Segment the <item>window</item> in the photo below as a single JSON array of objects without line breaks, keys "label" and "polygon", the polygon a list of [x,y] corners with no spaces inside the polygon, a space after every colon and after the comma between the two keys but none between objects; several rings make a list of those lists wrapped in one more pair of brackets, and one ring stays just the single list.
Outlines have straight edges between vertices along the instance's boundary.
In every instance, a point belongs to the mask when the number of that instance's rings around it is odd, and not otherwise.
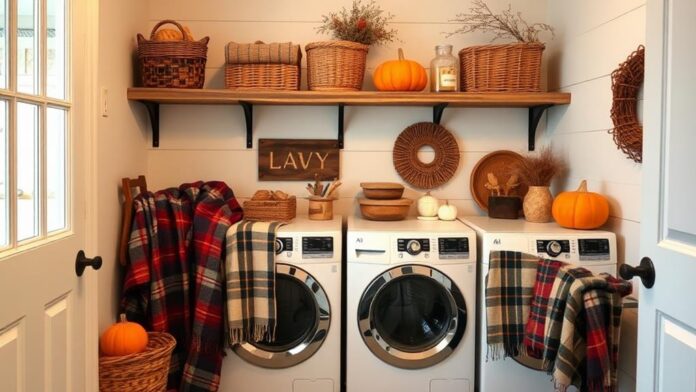
[{"label": "window", "polygon": [[69,227],[68,210],[69,175],[68,158],[71,105],[68,85],[68,5],[67,0],[0,0],[0,249],[9,249],[63,232]]}]

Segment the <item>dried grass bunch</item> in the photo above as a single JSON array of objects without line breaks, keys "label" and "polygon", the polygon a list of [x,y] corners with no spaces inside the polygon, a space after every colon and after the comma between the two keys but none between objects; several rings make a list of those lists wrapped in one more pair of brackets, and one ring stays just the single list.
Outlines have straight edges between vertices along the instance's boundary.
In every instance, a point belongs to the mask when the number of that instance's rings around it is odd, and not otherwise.
[{"label": "dried grass bunch", "polygon": [[547,147],[541,150],[538,155],[528,155],[524,157],[514,169],[521,181],[529,186],[549,186],[553,178],[565,170],[565,163],[558,157],[554,155],[551,149]]},{"label": "dried grass bunch", "polygon": [[323,34],[330,34],[337,39],[361,43],[366,45],[379,44],[395,41],[397,30],[392,28],[388,28],[388,23],[395,17],[390,13],[385,13],[374,0],[364,3],[360,0],[354,0],[351,9],[342,8],[341,12],[335,13],[331,13],[322,16],[322,25],[317,28],[317,31]]},{"label": "dried grass bunch", "polygon": [[540,32],[549,32],[554,38],[554,30],[552,26],[544,23],[534,23],[530,24],[523,19],[521,12],[514,12],[509,4],[507,9],[498,14],[494,14],[488,6],[483,0],[474,0],[470,9],[470,13],[462,13],[457,15],[455,19],[450,21],[460,23],[463,25],[453,32],[448,33],[448,37],[457,34],[467,33],[480,31],[494,34],[492,41],[499,39],[514,39],[521,43],[538,43]]}]

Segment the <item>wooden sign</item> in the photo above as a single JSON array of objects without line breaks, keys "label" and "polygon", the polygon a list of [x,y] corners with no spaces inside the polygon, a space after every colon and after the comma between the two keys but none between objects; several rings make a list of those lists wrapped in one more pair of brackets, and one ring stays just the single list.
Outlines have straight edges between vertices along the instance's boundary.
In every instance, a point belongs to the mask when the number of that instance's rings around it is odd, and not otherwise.
[{"label": "wooden sign", "polygon": [[319,175],[319,179],[325,181],[340,177],[339,165],[340,159],[337,141],[333,140],[285,139],[259,139],[258,158],[258,180],[263,181],[295,181],[314,180],[315,173]]}]

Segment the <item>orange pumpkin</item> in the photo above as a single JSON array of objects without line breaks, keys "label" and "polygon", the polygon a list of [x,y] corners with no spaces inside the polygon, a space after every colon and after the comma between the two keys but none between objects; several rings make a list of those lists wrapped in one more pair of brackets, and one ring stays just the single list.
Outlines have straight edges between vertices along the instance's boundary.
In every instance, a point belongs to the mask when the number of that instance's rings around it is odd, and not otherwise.
[{"label": "orange pumpkin", "polygon": [[[176,29],[170,29],[164,28],[166,29],[160,29],[155,33],[154,40],[159,41],[179,41],[184,39],[180,30]],[[193,41],[193,37],[188,27],[184,25],[183,29],[187,39]]]},{"label": "orange pumpkin", "polygon": [[374,72],[373,77],[373,81],[377,89],[381,91],[421,91],[426,87],[428,80],[426,71],[420,64],[414,61],[404,59],[403,51],[400,47],[398,50],[398,60],[392,60],[380,64]]},{"label": "orange pumpkin", "polygon": [[556,222],[563,227],[575,229],[594,229],[600,227],[608,220],[609,214],[609,205],[607,199],[600,194],[587,191],[587,183],[584,179],[576,191],[564,192],[558,195],[553,202],[552,210],[552,214]]},{"label": "orange pumpkin", "polygon": [[125,314],[121,314],[119,322],[109,327],[100,337],[100,347],[103,354],[107,356],[121,356],[138,353],[144,351],[148,343],[148,334],[142,326],[136,323],[127,321]]}]

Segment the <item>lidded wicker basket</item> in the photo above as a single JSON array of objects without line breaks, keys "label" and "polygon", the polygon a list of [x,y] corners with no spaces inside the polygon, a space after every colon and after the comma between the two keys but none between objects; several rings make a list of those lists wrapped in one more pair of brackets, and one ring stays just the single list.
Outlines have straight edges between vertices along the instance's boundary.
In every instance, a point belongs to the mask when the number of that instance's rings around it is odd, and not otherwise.
[{"label": "lidded wicker basket", "polygon": [[259,221],[280,221],[287,222],[293,220],[296,216],[297,204],[295,196],[291,196],[287,199],[283,200],[248,200],[243,202],[244,218],[248,220]]},{"label": "lidded wicker basket", "polygon": [[517,43],[513,44],[486,45],[467,47],[459,51],[461,75],[460,90],[468,92],[539,92],[541,79],[541,62],[544,45],[540,43]]},{"label": "lidded wicker basket", "polygon": [[176,345],[176,340],[171,334],[160,332],[148,332],[148,344],[144,352],[118,357],[99,357],[99,392],[162,392],[166,390],[168,376],[172,352]]},{"label": "lidded wicker basket", "polygon": [[231,41],[226,48],[225,85],[227,89],[252,90],[299,90],[301,79],[301,63],[302,53],[299,45],[292,45],[292,43],[276,43],[268,44],[258,41],[252,44],[237,44]]},{"label": "lidded wicker basket", "polygon": [[306,45],[308,74],[308,89],[316,91],[357,91],[361,90],[365,73],[366,61],[369,46],[354,41],[333,41],[314,42]]},{"label": "lidded wicker basket", "polygon": [[[183,28],[180,24],[172,20],[163,20],[155,25],[148,40],[141,34],[137,34],[138,47],[137,51],[142,83],[142,87],[165,88],[202,88],[205,80],[205,69],[207,58],[207,45],[209,41],[209,36],[197,41],[190,40]],[[165,24],[174,24],[181,32],[183,40],[169,41],[154,40],[158,29]]]}]

